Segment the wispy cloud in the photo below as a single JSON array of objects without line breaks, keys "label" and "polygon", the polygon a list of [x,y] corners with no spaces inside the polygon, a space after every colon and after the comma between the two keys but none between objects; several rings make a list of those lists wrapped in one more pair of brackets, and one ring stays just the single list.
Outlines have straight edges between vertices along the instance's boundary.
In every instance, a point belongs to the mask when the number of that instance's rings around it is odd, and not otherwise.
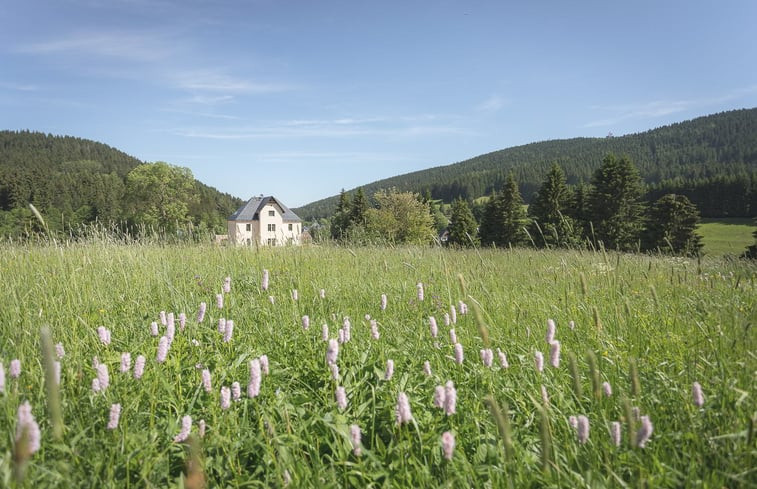
[{"label": "wispy cloud", "polygon": [[583,125],[588,128],[595,127],[605,127],[614,125],[627,120],[640,119],[653,119],[690,110],[703,108],[735,100],[745,96],[757,93],[757,84],[732,90],[720,96],[686,100],[661,100],[636,104],[630,104],[610,106],[592,106],[592,110],[605,112],[611,114],[607,117],[589,122]]},{"label": "wispy cloud", "polygon": [[24,84],[9,82],[0,82],[0,89],[4,89],[8,90],[26,92],[34,92],[39,90],[39,87],[37,85],[29,84]]},{"label": "wispy cloud", "polygon": [[178,87],[190,91],[218,92],[235,93],[267,93],[289,91],[295,87],[285,83],[261,82],[229,75],[218,69],[212,70],[206,70],[186,71],[174,76],[173,80]]},{"label": "wispy cloud", "polygon": [[476,106],[476,110],[482,112],[496,112],[503,108],[506,104],[506,100],[498,95],[492,95],[481,103]]},{"label": "wispy cloud", "polygon": [[135,61],[152,62],[168,58],[175,50],[166,39],[161,36],[148,32],[89,32],[87,33],[76,33],[57,39],[21,45],[16,48],[16,53],[46,55],[61,54],[84,55],[125,59]]},{"label": "wispy cloud", "polygon": [[283,121],[264,125],[224,127],[197,127],[175,128],[171,132],[176,135],[191,138],[216,139],[225,140],[289,138],[308,138],[312,137],[331,138],[338,138],[368,136],[399,137],[426,136],[449,134],[464,134],[466,130],[453,126],[439,124],[435,125],[407,124],[398,119],[372,118],[344,118],[329,120],[295,120]]}]

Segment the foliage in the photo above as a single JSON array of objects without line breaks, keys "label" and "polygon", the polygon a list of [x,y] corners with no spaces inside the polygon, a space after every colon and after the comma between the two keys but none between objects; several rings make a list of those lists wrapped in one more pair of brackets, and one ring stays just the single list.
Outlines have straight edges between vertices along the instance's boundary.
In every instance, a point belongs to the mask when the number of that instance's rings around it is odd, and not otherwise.
[{"label": "foliage", "polygon": [[379,192],[373,196],[379,207],[366,210],[366,222],[364,230],[367,236],[381,242],[386,242],[396,244],[429,244],[435,236],[432,220],[429,209],[429,204],[422,202],[418,195],[408,192]]},{"label": "foliage", "polygon": [[196,199],[194,180],[190,169],[170,165],[164,162],[157,162],[152,164],[144,164],[136,167],[126,176],[126,188],[130,213],[135,224],[155,228],[159,228],[172,232],[190,222],[189,207]]},{"label": "foliage", "polygon": [[[519,189],[529,202],[553,163],[559,164],[565,172],[568,185],[589,181],[608,153],[627,155],[638,167],[649,194],[645,199],[654,201],[666,193],[685,195],[697,206],[704,217],[741,216],[757,216],[757,131],[757,108],[719,113],[626,136],[602,138],[577,138],[533,143],[492,152],[461,162],[397,176],[365,185],[364,189],[369,195],[383,189],[396,188],[402,191],[429,192],[432,198],[450,203],[457,197],[471,200],[501,191],[509,173],[513,172],[519,184]],[[317,201],[295,210],[304,219],[332,215],[337,196]]]},{"label": "foliage", "polygon": [[[139,221],[129,210],[129,197],[126,191],[126,179],[128,174],[143,163],[129,155],[103,144],[79,138],[55,136],[25,131],[18,132],[0,131],[0,236],[20,237],[36,232],[34,219],[28,211],[28,205],[33,204],[45,218],[48,231],[58,236],[79,234],[94,223],[123,225],[125,221]],[[225,233],[226,219],[243,202],[239,199],[222,193],[199,182],[194,182],[193,199],[177,193],[170,194],[187,203],[192,226]]]},{"label": "foliage", "polygon": [[639,239],[643,224],[642,186],[638,170],[627,156],[618,158],[610,153],[604,160],[602,165],[595,173],[591,183],[591,188],[588,198],[588,217],[593,229],[592,240],[603,243],[605,247],[618,250],[629,251],[637,249]]},{"label": "foliage", "polygon": [[526,212],[523,207],[523,201],[513,174],[509,174],[507,178],[502,192],[493,196],[486,204],[479,232],[482,245],[487,246],[493,245],[498,247],[517,246],[526,243],[526,234],[524,230],[527,223]]},{"label": "foliage", "polygon": [[532,202],[528,208],[528,214],[531,219],[529,227],[529,233],[538,247],[547,246],[574,247],[580,242],[581,232],[579,227],[570,216],[573,205],[573,196],[566,184],[564,173],[559,165],[554,164]]},{"label": "foliage", "polygon": [[461,247],[470,247],[475,246],[478,242],[477,223],[468,204],[465,200],[458,198],[452,204],[450,220],[448,230],[448,244]]},{"label": "foliage", "polygon": [[649,209],[645,227],[643,244],[646,249],[666,251],[671,253],[690,256],[699,254],[702,247],[701,236],[695,232],[700,220],[697,208],[684,196],[669,194],[657,200]]},{"label": "foliage", "polygon": [[332,218],[331,217],[330,230],[331,238],[337,240],[341,240],[345,235],[350,223],[351,206],[349,198],[344,189],[342,188],[336,210]]},{"label": "foliage", "polygon": [[[11,487],[17,406],[28,400],[41,430],[41,449],[30,457],[24,487],[188,487],[190,445],[173,441],[183,416],[192,416],[195,447],[208,487],[284,487],[344,487],[751,487],[754,477],[754,349],[753,321],[757,266],[746,260],[689,259],[552,250],[474,251],[420,247],[347,249],[327,246],[252,250],[248,248],[136,244],[121,246],[99,241],[80,245],[2,246],[0,256],[4,285],[0,290],[0,358],[7,372],[0,408],[0,486]],[[38,331],[48,324],[54,343],[62,342],[60,397],[64,428],[61,440],[54,439],[48,417]],[[249,361],[264,354],[270,359],[270,373],[263,376],[260,393],[220,407],[221,388],[240,381],[243,392],[250,377]],[[328,324],[333,339],[345,316],[352,319],[351,340],[339,345],[337,381],[327,367],[320,325]],[[168,333],[159,312],[187,313],[186,327],[177,327],[165,363],[155,361],[160,336],[150,336],[150,322],[156,322],[161,336]],[[555,320],[563,357],[559,367],[534,368],[534,352],[550,349],[543,337],[548,317]],[[441,320],[453,305],[459,313],[453,326],[465,353],[463,364],[456,364],[447,329],[435,339],[429,331],[430,316]],[[457,388],[456,412],[448,416],[432,404],[435,388],[449,381]],[[143,378],[119,370],[122,351],[147,357]],[[110,387],[97,394],[91,390],[94,356],[110,370]],[[400,391],[409,396],[414,422],[397,426],[394,408]],[[633,407],[655,425],[644,448],[634,446],[638,427]],[[589,439],[582,445],[568,419],[582,415],[590,421]],[[442,457],[441,434],[450,431],[457,443],[450,461]],[[362,428],[362,454],[356,456],[349,437],[352,423]],[[229,342],[216,330],[220,317],[237,322]],[[107,430],[110,406],[122,405],[118,428]],[[609,437],[610,422],[621,422],[622,441],[617,447]],[[478,354],[482,348],[494,349],[495,365],[486,368]],[[347,408],[339,409],[334,399],[337,385],[346,388]],[[221,309],[215,301],[226,276],[232,277]],[[692,403],[692,383],[702,384],[703,406]],[[206,393],[200,380],[203,367],[212,373],[212,389]],[[20,378],[8,376],[10,360],[21,359]],[[111,330],[112,344],[98,341],[97,326]],[[613,395],[595,395],[595,384],[608,381]],[[366,314],[375,320],[381,336],[373,340]],[[395,375],[384,381],[387,359],[394,359]],[[200,302],[209,303],[203,323],[196,320]],[[261,290],[262,270],[270,270],[270,287]],[[499,347],[510,364],[503,369],[495,358]],[[425,284],[425,300],[418,300],[416,283]],[[468,302],[472,313],[462,314],[458,301]],[[199,438],[199,420],[207,422],[206,436]],[[301,326],[304,314],[310,316],[310,329]],[[431,375],[423,374],[423,361],[429,361]],[[380,307],[382,293],[389,298],[386,309]],[[629,374],[634,361],[637,383]],[[552,464],[543,471],[542,457]]]}]

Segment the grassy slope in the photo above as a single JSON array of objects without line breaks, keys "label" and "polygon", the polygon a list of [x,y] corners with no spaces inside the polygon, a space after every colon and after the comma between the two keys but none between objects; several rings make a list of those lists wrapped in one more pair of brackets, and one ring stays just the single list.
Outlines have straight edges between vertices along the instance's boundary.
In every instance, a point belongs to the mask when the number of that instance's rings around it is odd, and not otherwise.
[{"label": "grassy slope", "polygon": [[[0,247],[0,271],[5,281],[0,293],[0,361],[21,358],[24,370],[19,380],[8,379],[0,407],[0,485],[8,486],[16,409],[21,400],[29,400],[43,430],[42,450],[34,455],[28,471],[28,487],[47,487],[68,482],[78,487],[168,486],[180,479],[187,449],[171,441],[184,414],[207,421],[209,428],[203,443],[210,486],[248,487],[281,486],[287,471],[297,487],[391,485],[400,486],[480,486],[490,480],[494,487],[595,486],[614,486],[621,480],[647,487],[734,486],[755,480],[753,438],[748,446],[746,428],[757,407],[754,400],[755,338],[757,267],[705,258],[701,275],[695,262],[678,259],[525,250],[516,252],[313,248],[262,250],[228,248],[89,245],[65,248]],[[62,443],[53,442],[46,416],[36,331],[45,323],[64,346],[62,393],[66,432]],[[492,347],[507,351],[510,369],[484,368],[477,355],[484,342],[473,315],[460,316],[455,328],[466,355],[463,366],[454,363],[443,315],[458,299],[481,302]],[[623,399],[630,397],[628,359],[638,358],[642,395],[629,401],[654,422],[653,438],[645,450],[629,447],[629,426],[624,422],[622,447],[613,447],[607,433],[608,422],[624,417]],[[344,413],[334,406],[334,383],[325,365],[320,326],[328,323],[333,338],[345,315],[352,318],[352,341],[341,348],[338,361],[350,404]],[[236,402],[227,412],[219,408],[219,387],[249,380],[247,361],[264,353],[271,359],[271,375],[264,378],[261,396]],[[166,364],[155,363],[157,340],[149,335],[149,326],[161,310],[184,312],[190,317],[186,330],[177,333]],[[556,319],[564,363],[539,375],[532,366],[535,350],[549,351],[543,334],[547,317]],[[513,446],[509,461],[483,398],[490,393],[509,406]],[[541,438],[536,406],[542,385],[548,389],[552,471],[540,470]],[[458,389],[457,414],[447,417],[431,405],[435,386],[453,379]],[[613,384],[613,397],[592,399],[586,349],[594,351],[600,359],[601,379]],[[141,381],[117,372],[122,350],[147,356],[147,370]],[[111,386],[103,395],[90,393],[93,355],[110,367]],[[397,428],[394,407],[400,390],[410,397],[415,423]],[[589,443],[579,446],[567,417],[585,413],[592,422]],[[446,429],[455,432],[458,447],[452,462],[442,459],[438,439]],[[351,456],[348,429],[354,422],[363,427],[364,456]],[[224,344],[215,328],[219,316],[236,320],[233,341]],[[568,355],[576,354],[583,394],[576,396],[566,364]],[[121,426],[115,431],[105,430],[109,408],[115,401],[122,404]],[[707,401],[703,410],[692,406],[690,390],[694,380],[702,383]],[[219,311],[214,302],[226,275],[232,276],[232,291]],[[199,363],[213,371],[213,390],[208,394],[201,388]],[[102,324],[111,329],[114,343],[107,347],[99,343],[96,328]],[[381,340],[371,340],[365,313],[379,320]],[[440,336],[435,341],[429,335],[428,315],[439,318]],[[208,302],[208,315],[200,325],[194,321],[200,301]],[[387,358],[396,362],[392,381],[381,380]],[[271,270],[271,289],[260,291],[261,270]],[[416,282],[425,283],[425,301],[416,300]],[[424,359],[430,361],[434,374],[430,379],[421,372]],[[306,313],[311,319],[311,330],[303,331],[299,318]],[[380,294],[388,295],[388,309],[379,310]],[[466,293],[460,291],[457,275],[465,277]],[[292,288],[299,289],[299,302],[291,301]]]},{"label": "grassy slope", "polygon": [[752,234],[755,229],[754,224],[754,220],[749,218],[719,218],[717,219],[703,219],[698,231],[701,235],[705,253],[713,255],[722,255],[729,254],[738,255],[744,252],[746,248],[754,242]]}]

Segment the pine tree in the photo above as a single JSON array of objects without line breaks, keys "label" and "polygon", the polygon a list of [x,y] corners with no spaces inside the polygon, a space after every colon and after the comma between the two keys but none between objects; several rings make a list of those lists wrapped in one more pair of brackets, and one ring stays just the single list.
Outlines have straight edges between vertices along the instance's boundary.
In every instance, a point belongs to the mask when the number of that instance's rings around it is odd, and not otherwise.
[{"label": "pine tree", "polygon": [[538,192],[533,202],[529,207],[528,213],[532,221],[529,226],[529,231],[537,246],[560,246],[567,247],[575,245],[579,242],[580,233],[570,214],[572,206],[572,195],[566,184],[565,176],[560,166],[554,164]]},{"label": "pine tree", "polygon": [[649,210],[646,228],[643,234],[643,242],[645,249],[654,250],[668,251],[674,254],[690,255],[697,255],[702,248],[701,237],[695,232],[700,220],[697,207],[689,201],[687,197],[681,195],[667,194],[656,201]]},{"label": "pine tree", "polygon": [[331,221],[330,232],[332,239],[339,240],[343,239],[349,226],[349,220],[351,207],[349,197],[343,188],[340,193],[336,209]]},{"label": "pine tree", "polygon": [[350,226],[364,226],[365,222],[365,214],[369,207],[368,203],[365,197],[362,187],[357,189],[357,190],[350,206],[350,214],[349,216]]},{"label": "pine tree", "polygon": [[450,221],[448,229],[449,233],[448,244],[463,247],[469,247],[474,246],[478,243],[477,228],[477,224],[471,210],[469,205],[464,199],[458,198],[452,204]]},{"label": "pine tree", "polygon": [[638,170],[627,156],[618,158],[611,154],[604,158],[603,163],[593,176],[588,201],[588,220],[592,223],[595,239],[600,241],[608,248],[625,251],[631,251],[636,250],[643,224],[643,206],[640,200],[643,192],[641,179]]},{"label": "pine tree", "polygon": [[495,246],[502,242],[501,233],[501,227],[499,224],[502,213],[500,209],[501,200],[495,191],[489,198],[484,207],[480,222],[479,233],[480,243],[484,246]]},{"label": "pine tree", "polygon": [[527,216],[523,206],[523,201],[517,184],[512,173],[507,176],[503,191],[500,195],[500,200],[499,209],[501,213],[501,242],[497,244],[500,246],[506,246],[510,245],[515,246],[526,243],[526,235],[524,228],[527,222]]}]

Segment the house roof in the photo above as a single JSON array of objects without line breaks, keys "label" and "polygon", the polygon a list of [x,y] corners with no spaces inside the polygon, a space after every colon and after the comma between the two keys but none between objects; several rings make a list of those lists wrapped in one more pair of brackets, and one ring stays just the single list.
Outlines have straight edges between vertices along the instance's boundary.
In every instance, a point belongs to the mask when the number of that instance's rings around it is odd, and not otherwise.
[{"label": "house roof", "polygon": [[269,204],[275,204],[281,209],[283,222],[301,222],[301,218],[279,201],[272,196],[258,196],[250,199],[233,214],[227,219],[230,221],[250,221],[259,220],[259,213],[262,208]]}]

